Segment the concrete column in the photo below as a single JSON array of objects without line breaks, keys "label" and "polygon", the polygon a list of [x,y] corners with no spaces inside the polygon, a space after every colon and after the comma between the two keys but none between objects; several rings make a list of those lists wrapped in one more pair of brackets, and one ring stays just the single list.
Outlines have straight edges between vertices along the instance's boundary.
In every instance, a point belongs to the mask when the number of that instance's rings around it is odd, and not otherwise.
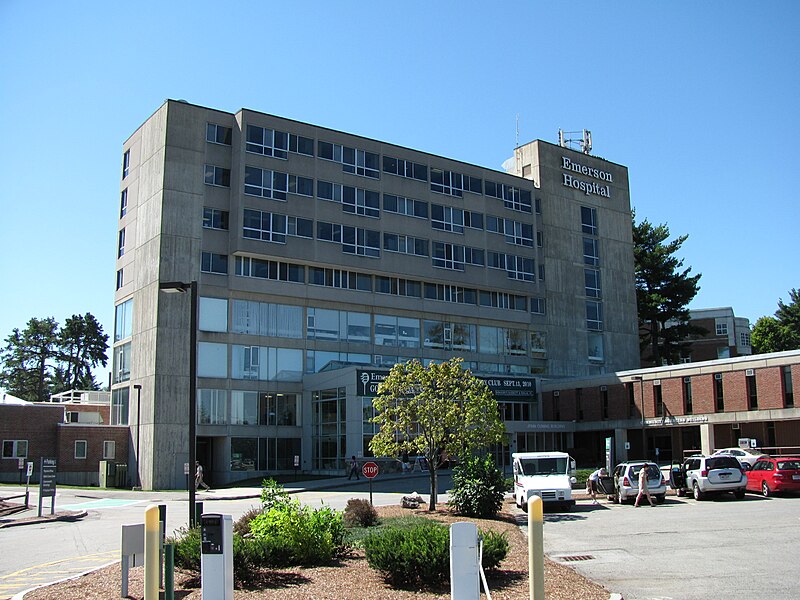
[{"label": "concrete column", "polygon": [[713,424],[700,424],[701,448],[701,452],[706,455],[711,454],[714,450],[715,447],[714,430]]},{"label": "concrete column", "polygon": [[[628,460],[628,450],[626,450],[626,442],[628,442],[628,433],[627,429],[621,428],[614,428],[614,444],[615,460],[617,464]],[[612,470],[613,468],[615,465],[612,465]]]}]

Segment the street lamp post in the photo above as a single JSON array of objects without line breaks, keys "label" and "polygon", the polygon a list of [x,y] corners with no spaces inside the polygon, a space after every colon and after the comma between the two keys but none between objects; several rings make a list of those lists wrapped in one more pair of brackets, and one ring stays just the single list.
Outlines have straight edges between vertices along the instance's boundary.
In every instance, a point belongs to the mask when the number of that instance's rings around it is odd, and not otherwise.
[{"label": "street lamp post", "polygon": [[643,457],[646,461],[647,455],[646,433],[645,426],[645,404],[643,382],[643,376],[633,376],[631,380],[637,380],[640,384],[641,410],[641,426],[642,448]]},{"label": "street lamp post", "polygon": [[136,488],[141,489],[140,458],[140,436],[141,428],[140,430],[141,408],[141,396],[142,384],[135,384],[133,386],[137,393],[137,418],[136,441]]},{"label": "street lamp post", "polygon": [[189,526],[193,528],[196,524],[195,506],[196,502],[196,490],[193,476],[196,460],[196,384],[197,362],[197,315],[198,311],[197,280],[189,283],[181,282],[162,282],[158,285],[160,290],[169,293],[190,293],[191,312],[190,317],[190,342],[189,365],[189,426],[188,430],[189,444],[188,454],[189,472],[187,483],[189,495]]}]

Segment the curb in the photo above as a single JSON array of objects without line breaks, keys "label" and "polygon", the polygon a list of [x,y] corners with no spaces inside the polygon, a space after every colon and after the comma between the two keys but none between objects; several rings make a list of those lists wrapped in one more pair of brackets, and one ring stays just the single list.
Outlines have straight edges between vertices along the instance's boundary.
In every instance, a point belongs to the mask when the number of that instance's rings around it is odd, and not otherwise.
[{"label": "curb", "polygon": [[44,517],[30,517],[22,519],[13,520],[6,522],[0,524],[0,529],[11,527],[37,524],[57,521],[66,522],[73,522],[86,517],[88,513],[86,511],[72,512],[65,511],[51,516]]}]

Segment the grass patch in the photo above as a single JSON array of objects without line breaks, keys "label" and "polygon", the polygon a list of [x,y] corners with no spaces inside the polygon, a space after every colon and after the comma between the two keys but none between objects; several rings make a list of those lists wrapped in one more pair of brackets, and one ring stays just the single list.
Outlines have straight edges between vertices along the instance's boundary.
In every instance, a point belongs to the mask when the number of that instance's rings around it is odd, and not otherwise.
[{"label": "grass patch", "polygon": [[407,516],[383,518],[380,519],[378,525],[370,527],[347,527],[347,542],[356,547],[363,548],[363,539],[371,533],[389,527],[408,528],[425,521],[430,520],[428,518],[412,515]]}]

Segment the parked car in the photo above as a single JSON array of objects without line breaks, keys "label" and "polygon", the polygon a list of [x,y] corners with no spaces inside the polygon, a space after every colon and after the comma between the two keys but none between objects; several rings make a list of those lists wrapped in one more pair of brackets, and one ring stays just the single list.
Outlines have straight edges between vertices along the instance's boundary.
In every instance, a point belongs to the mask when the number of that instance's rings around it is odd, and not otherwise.
[{"label": "parked car", "polygon": [[772,457],[762,456],[746,474],[747,478],[747,490],[761,493],[765,497],[782,492],[800,492],[800,457]]},{"label": "parked car", "polygon": [[614,501],[621,504],[629,500],[634,500],[639,492],[638,482],[639,478],[639,473],[642,468],[647,468],[647,479],[649,492],[655,499],[657,503],[663,503],[666,495],[666,482],[657,464],[644,461],[632,461],[618,464],[613,471]]},{"label": "parked car", "polygon": [[710,494],[726,492],[732,492],[738,500],[744,498],[747,481],[745,470],[737,458],[727,455],[708,456],[700,455],[695,455],[687,458],[681,466],[672,468],[671,477],[671,485],[677,492],[678,497],[691,493],[696,500],[703,500]]},{"label": "parked car", "polygon": [[740,463],[747,464],[751,467],[762,457],[766,455],[750,450],[737,447],[733,448],[726,448],[717,450],[710,456],[733,456],[738,459]]}]

